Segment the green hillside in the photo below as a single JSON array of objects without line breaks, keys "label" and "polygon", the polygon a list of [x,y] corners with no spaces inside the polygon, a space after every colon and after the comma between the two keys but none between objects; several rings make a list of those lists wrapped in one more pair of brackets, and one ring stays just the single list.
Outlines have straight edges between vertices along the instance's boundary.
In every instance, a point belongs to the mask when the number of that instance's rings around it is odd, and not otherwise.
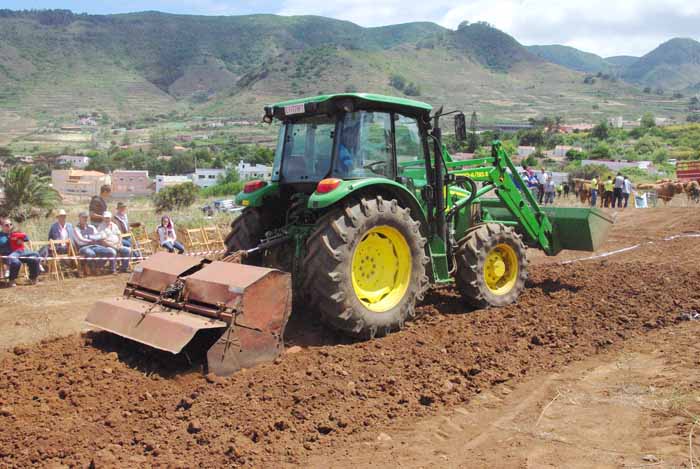
[{"label": "green hillside", "polygon": [[549,62],[557,64],[570,69],[586,73],[610,72],[614,68],[611,64],[598,55],[581,51],[572,47],[560,45],[535,45],[526,47],[530,52]]},{"label": "green hillside", "polygon": [[455,31],[427,22],[364,28],[349,22],[314,16],[289,17],[264,15],[214,17],[178,15],[150,12],[115,15],[78,15],[62,10],[23,12],[0,10],[0,110],[25,125],[28,117],[41,121],[74,117],[77,113],[100,111],[114,117],[137,117],[181,111],[194,115],[220,115],[251,118],[258,117],[262,105],[281,98],[332,91],[361,90],[391,94],[407,93],[437,105],[446,104],[479,111],[482,121],[521,121],[544,114],[559,114],[570,120],[591,120],[614,114],[634,118],[649,110],[667,116],[680,116],[684,111],[684,103],[642,93],[636,86],[597,79],[595,84],[583,84],[584,75],[540,58],[508,35],[484,23],[463,24]]},{"label": "green hillside", "polygon": [[608,57],[604,58],[605,62],[616,66],[622,69],[628,67],[639,60],[639,57],[622,55],[623,56],[616,56]]},{"label": "green hillside", "polygon": [[652,86],[674,89],[690,88],[700,83],[700,42],[685,38],[677,38],[666,42],[626,68],[623,77],[627,80]]}]

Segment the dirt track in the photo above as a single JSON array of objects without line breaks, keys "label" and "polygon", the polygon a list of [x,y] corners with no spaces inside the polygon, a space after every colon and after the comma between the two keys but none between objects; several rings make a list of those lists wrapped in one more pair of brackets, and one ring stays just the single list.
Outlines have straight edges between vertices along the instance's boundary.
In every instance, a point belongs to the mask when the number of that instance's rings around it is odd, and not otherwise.
[{"label": "dirt track", "polygon": [[[347,343],[327,334],[298,311],[287,338],[289,343],[305,346],[300,353],[286,354],[280,362],[245,371],[225,380],[204,378],[195,370],[172,378],[182,363],[165,363],[166,355],[144,355],[100,334],[82,338],[75,335],[15,349],[2,363],[4,373],[0,379],[0,466],[17,467],[59,465],[86,467],[93,461],[97,467],[173,466],[179,467],[247,465],[258,467],[313,464],[320,467],[365,447],[363,443],[376,440],[379,432],[416,426],[437,414],[470,405],[502,386],[515,386],[592,356],[615,353],[639,336],[659,337],[660,329],[676,325],[683,313],[700,312],[700,278],[696,264],[700,256],[700,238],[687,238],[647,245],[618,257],[561,265],[535,254],[528,288],[518,304],[497,310],[468,311],[450,288],[431,293],[422,307],[423,317],[401,332],[373,342]],[[623,213],[606,248],[616,248],[700,228],[700,211],[689,209],[662,209]],[[43,297],[39,289],[26,288],[23,294],[28,304]],[[515,468],[522,463],[514,456],[499,465]],[[492,467],[496,460],[480,459],[480,467]],[[394,458],[376,457],[390,468]],[[466,454],[462,454],[464,467],[472,467]],[[580,256],[565,252],[563,259]],[[347,458],[347,465],[363,462]]]}]

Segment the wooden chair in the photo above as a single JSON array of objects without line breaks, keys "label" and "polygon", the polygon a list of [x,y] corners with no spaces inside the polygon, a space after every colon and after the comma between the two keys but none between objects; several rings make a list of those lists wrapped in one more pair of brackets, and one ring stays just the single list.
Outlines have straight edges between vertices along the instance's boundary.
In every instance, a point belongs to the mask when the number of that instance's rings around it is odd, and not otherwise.
[{"label": "wooden chair", "polygon": [[204,227],[201,229],[207,244],[207,249],[210,251],[215,251],[224,250],[225,248],[224,240],[221,232],[218,226],[214,226]]},{"label": "wooden chair", "polygon": [[189,229],[185,230],[186,237],[187,249],[191,251],[209,251],[208,245],[206,240],[206,236],[202,228],[196,229]]},{"label": "wooden chair", "polygon": [[65,277],[64,272],[68,273],[72,272],[79,276],[80,276],[80,266],[78,260],[74,258],[77,257],[72,242],[69,240],[50,240],[50,251],[52,256],[54,257],[55,267],[58,273],[58,278],[62,281]]},{"label": "wooden chair", "polygon": [[[61,280],[60,271],[57,260],[53,254],[50,241],[30,241],[27,247],[32,251],[39,252],[46,247],[46,253],[49,259],[45,261],[48,269],[46,273],[49,277],[53,277],[57,280]],[[28,268],[26,264],[21,265],[28,279]]]},{"label": "wooden chair", "polygon": [[[135,247],[141,254],[144,258],[150,256],[155,253],[157,247],[157,243],[153,239],[149,237],[147,233],[143,228],[139,227],[134,227],[131,232],[132,248]],[[139,258],[136,262],[140,262]]]}]

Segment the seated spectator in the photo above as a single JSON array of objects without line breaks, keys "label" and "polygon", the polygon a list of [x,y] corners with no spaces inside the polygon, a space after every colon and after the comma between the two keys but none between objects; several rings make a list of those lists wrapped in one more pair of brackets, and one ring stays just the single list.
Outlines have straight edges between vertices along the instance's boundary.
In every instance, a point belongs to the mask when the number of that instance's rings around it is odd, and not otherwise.
[{"label": "seated spectator", "polygon": [[177,240],[177,236],[175,231],[174,224],[168,215],[164,215],[161,220],[161,223],[157,230],[159,236],[160,246],[172,253],[177,250],[179,254],[183,254],[185,249],[183,245]]},{"label": "seated spectator", "polygon": [[[132,228],[137,228],[141,226],[139,222],[130,223],[128,219],[127,206],[125,203],[121,201],[117,203],[117,210],[114,216],[114,221],[123,235],[129,233]],[[122,244],[126,247],[133,248],[133,240],[128,238],[122,238]],[[133,250],[133,255],[140,258],[140,252]]]},{"label": "seated spectator", "polygon": [[78,250],[79,256],[91,259],[86,263],[91,274],[96,273],[96,258],[112,258],[116,257],[117,253],[115,249],[98,244],[94,239],[97,232],[96,228],[92,225],[88,223],[88,212],[81,212],[79,215],[79,220],[78,224],[74,226],[72,240]]},{"label": "seated spectator", "polygon": [[0,254],[4,263],[9,266],[9,285],[12,287],[16,286],[15,281],[17,279],[22,262],[28,266],[30,282],[33,284],[37,283],[40,261],[39,254],[26,249],[24,243],[29,241],[28,236],[24,233],[17,231],[13,231],[13,223],[9,218],[2,221],[2,230],[0,233]]},{"label": "seated spectator", "polygon": [[[120,261],[120,272],[126,272],[128,268],[131,252],[130,248],[123,246],[119,229],[112,220],[112,216],[109,211],[105,211],[102,216],[103,220],[97,227],[97,232],[92,238],[97,241],[99,245],[113,249],[118,257],[122,258]],[[111,272],[116,274],[116,259],[113,257],[111,261]]]},{"label": "seated spectator", "polygon": [[[48,236],[48,240],[62,241],[71,239],[71,234],[73,230],[72,224],[67,222],[67,215],[65,209],[59,209],[56,219],[57,221],[52,224],[49,230]],[[43,259],[49,256],[49,246],[44,246],[39,250],[39,254]],[[67,247],[64,243],[56,246],[56,250],[58,254],[67,254]]]}]

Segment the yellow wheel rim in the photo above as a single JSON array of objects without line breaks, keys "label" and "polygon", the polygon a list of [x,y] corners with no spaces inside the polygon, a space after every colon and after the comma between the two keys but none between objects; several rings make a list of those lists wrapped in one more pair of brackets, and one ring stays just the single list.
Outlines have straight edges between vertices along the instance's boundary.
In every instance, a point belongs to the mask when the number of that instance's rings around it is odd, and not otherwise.
[{"label": "yellow wheel rim", "polygon": [[516,283],[519,269],[517,256],[515,250],[508,244],[502,243],[497,245],[488,253],[484,266],[484,280],[489,290],[496,295],[504,295],[511,291]]},{"label": "yellow wheel rim", "polygon": [[396,306],[404,296],[408,288],[410,280],[412,266],[410,249],[404,236],[396,229],[390,226],[382,225],[373,228],[366,233],[355,249],[352,260],[352,283],[355,293],[362,304],[368,309],[375,312],[385,312]]}]

